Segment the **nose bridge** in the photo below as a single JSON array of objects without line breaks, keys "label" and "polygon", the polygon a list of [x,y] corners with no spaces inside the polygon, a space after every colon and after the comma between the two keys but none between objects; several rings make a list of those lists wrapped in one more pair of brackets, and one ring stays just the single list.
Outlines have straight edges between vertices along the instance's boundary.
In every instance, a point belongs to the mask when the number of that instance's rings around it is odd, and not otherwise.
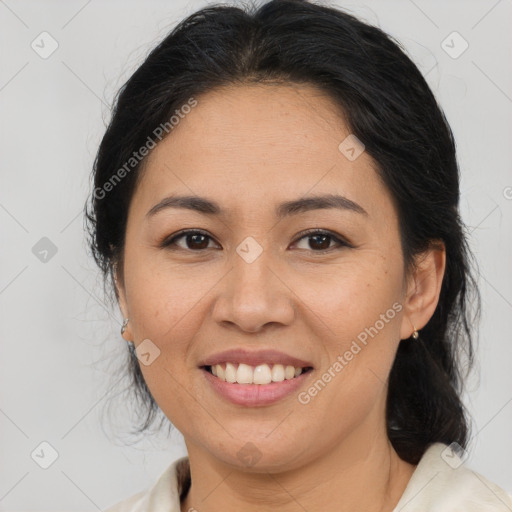
[{"label": "nose bridge", "polygon": [[215,308],[215,317],[217,321],[237,324],[241,329],[252,332],[256,331],[268,323],[277,323],[286,324],[292,322],[294,311],[289,290],[277,277],[278,269],[271,250],[264,250],[254,239],[246,240],[237,247],[236,252],[232,255],[233,263],[232,269],[226,277],[225,285],[222,289]]},{"label": "nose bridge", "polygon": [[237,249],[237,255],[232,257],[234,260],[232,281],[233,289],[239,296],[242,292],[244,296],[253,295],[255,300],[269,299],[271,295],[269,289],[273,286],[272,282],[276,278],[271,270],[272,264],[272,258],[271,251],[267,250],[258,251],[250,243],[244,242]]}]

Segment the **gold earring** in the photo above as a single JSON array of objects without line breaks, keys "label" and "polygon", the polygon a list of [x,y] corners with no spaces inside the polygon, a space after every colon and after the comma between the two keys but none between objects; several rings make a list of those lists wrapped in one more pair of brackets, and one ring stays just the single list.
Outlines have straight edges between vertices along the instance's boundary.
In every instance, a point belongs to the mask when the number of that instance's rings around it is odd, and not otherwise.
[{"label": "gold earring", "polygon": [[412,337],[414,340],[418,340],[419,336],[419,332],[418,331],[415,327],[413,323],[413,327],[414,331],[412,335]]}]

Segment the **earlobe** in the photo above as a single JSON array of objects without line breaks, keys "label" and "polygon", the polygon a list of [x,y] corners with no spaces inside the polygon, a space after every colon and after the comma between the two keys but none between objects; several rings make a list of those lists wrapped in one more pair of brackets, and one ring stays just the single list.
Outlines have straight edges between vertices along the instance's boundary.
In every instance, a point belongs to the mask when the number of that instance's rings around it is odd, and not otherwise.
[{"label": "earlobe", "polygon": [[412,336],[415,329],[420,330],[426,325],[434,313],[438,303],[446,264],[446,252],[444,243],[435,241],[430,248],[416,257],[414,267],[408,279],[409,284],[404,301],[404,312],[400,334],[400,339],[406,339]]},{"label": "earlobe", "polygon": [[123,319],[123,322],[120,330],[121,332],[121,336],[127,341],[131,342],[133,338],[132,335],[131,329],[129,325],[129,317],[127,303],[125,295],[124,288],[120,283],[118,279],[117,268],[118,267],[114,266],[114,279],[116,291],[116,294],[118,298],[119,305]]}]

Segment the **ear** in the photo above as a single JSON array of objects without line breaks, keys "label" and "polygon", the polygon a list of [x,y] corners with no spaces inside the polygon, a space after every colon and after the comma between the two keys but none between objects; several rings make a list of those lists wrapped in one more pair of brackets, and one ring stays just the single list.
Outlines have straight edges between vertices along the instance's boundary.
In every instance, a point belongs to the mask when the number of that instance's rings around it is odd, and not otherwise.
[{"label": "ear", "polygon": [[426,325],[434,313],[437,306],[446,265],[446,252],[444,243],[441,241],[435,241],[430,248],[416,257],[414,266],[407,277],[407,289],[403,304],[404,315],[403,315],[400,334],[400,339],[407,339],[414,333],[414,326],[418,331]]},{"label": "ear", "polygon": [[[115,283],[116,293],[118,300],[123,319],[129,318],[129,313],[123,279],[118,270],[118,266],[114,264],[114,279]],[[131,327],[129,322],[122,336],[126,341],[133,341],[133,337]]]}]

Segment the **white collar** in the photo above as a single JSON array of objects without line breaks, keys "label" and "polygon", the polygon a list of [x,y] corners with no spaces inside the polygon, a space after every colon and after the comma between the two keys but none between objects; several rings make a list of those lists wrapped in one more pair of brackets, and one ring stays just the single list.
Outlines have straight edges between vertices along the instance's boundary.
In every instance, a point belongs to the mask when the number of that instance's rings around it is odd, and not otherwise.
[{"label": "white collar", "polygon": [[392,512],[512,512],[512,498],[502,489],[465,465],[455,451],[445,444],[441,443],[433,443],[425,452],[414,472],[402,496]]}]

